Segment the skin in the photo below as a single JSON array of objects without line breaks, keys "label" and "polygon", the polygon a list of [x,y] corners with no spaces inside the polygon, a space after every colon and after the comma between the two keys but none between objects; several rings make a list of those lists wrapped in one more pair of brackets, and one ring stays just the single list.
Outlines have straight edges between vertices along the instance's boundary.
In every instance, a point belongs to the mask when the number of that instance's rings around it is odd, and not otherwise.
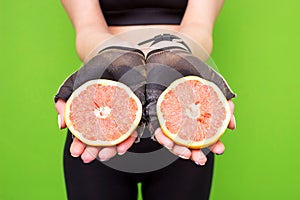
[{"label": "skin", "polygon": [[[79,57],[83,62],[92,51],[104,41],[118,34],[123,32],[147,27],[152,28],[161,28],[179,32],[194,40],[198,45],[202,46],[210,56],[212,49],[212,35],[214,23],[222,7],[224,0],[189,0],[187,8],[182,21],[180,25],[157,25],[135,26],[107,26],[106,22],[103,16],[98,0],[61,0],[64,7],[74,27],[76,34],[76,49]],[[99,147],[87,146],[75,137],[69,151],[73,157],[81,157],[84,163],[88,163],[94,160],[98,157],[102,161],[108,160],[117,154],[122,155],[129,149],[136,139],[136,131],[133,135],[123,142],[113,147]],[[167,148],[173,153],[184,159],[190,159],[199,165],[204,165],[207,159],[201,150],[192,150],[180,145],[174,144],[174,142],[164,135],[160,129],[157,129],[155,133],[156,140],[161,144]],[[65,102],[60,98],[55,105],[58,113],[59,129],[67,128],[63,119]],[[222,154],[226,148],[220,140],[211,146],[211,151],[217,154]],[[233,130],[237,127],[233,113],[234,107],[233,102],[229,100],[232,116],[228,128]]]}]

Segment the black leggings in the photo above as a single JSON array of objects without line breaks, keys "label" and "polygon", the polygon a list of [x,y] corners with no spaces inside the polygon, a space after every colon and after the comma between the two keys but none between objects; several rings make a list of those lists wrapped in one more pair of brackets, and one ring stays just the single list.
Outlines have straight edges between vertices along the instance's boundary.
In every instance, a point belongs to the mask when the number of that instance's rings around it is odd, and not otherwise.
[{"label": "black leggings", "polygon": [[[142,192],[143,200],[205,200],[209,199],[210,190],[212,178],[214,158],[212,153],[207,154],[208,160],[205,166],[198,166],[192,161],[179,158],[169,165],[161,169],[155,171],[143,173],[131,173],[119,171],[111,168],[99,161],[95,160],[88,164],[83,163],[80,158],[75,158],[71,156],[69,150],[72,140],[70,132],[67,137],[64,153],[64,169],[68,200],[120,200],[132,200],[137,199],[137,183],[142,183]],[[153,146],[152,142],[158,144],[149,138],[148,139],[144,139],[143,146]],[[134,145],[138,146],[140,143]]]}]

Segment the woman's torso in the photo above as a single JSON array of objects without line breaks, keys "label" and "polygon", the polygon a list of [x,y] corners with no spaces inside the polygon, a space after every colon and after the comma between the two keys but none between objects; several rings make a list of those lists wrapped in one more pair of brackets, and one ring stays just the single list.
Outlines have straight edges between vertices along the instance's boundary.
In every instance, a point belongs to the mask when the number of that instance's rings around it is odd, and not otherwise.
[{"label": "woman's torso", "polygon": [[123,32],[144,28],[152,28],[167,29],[176,31],[179,26],[187,5],[187,0],[99,0],[101,8],[110,30],[113,34],[117,34]]}]

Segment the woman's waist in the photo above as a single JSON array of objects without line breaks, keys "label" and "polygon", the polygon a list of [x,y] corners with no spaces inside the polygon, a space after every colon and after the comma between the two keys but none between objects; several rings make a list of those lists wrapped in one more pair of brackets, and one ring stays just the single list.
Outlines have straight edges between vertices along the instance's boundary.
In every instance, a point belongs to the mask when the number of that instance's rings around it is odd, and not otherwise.
[{"label": "woman's waist", "polygon": [[177,32],[179,29],[180,25],[131,25],[127,26],[109,26],[108,28],[111,33],[115,35],[120,34],[126,32],[141,30],[148,29],[152,29],[163,30],[168,31],[168,30],[172,32],[175,31]]}]

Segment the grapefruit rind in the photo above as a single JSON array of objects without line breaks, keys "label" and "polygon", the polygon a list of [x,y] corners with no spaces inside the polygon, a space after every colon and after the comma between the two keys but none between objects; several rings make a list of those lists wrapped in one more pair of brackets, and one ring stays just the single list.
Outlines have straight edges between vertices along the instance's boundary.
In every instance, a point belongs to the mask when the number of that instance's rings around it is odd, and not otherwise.
[{"label": "grapefruit rind", "polygon": [[[197,76],[186,76],[176,80],[172,83],[170,85],[160,96],[157,103],[157,114],[161,129],[164,134],[177,144],[185,146],[192,149],[198,149],[202,148],[207,147],[217,142],[219,139],[224,133],[229,123],[231,115],[230,107],[228,102],[226,98],[222,92],[217,85],[212,82],[206,80]],[[218,129],[213,137],[207,139],[207,138],[201,141],[195,141],[185,140],[178,137],[176,133],[172,133],[166,126],[166,122],[163,116],[162,109],[161,111],[161,106],[166,94],[172,90],[181,83],[188,81],[189,80],[195,80],[212,87],[217,94],[217,95],[219,99],[222,103],[225,109],[226,116],[222,124]]]},{"label": "grapefruit rind", "polygon": [[[113,146],[120,143],[125,140],[135,131],[138,126],[139,123],[142,116],[142,105],[139,99],[138,98],[128,86],[120,82],[104,79],[97,79],[95,80],[91,80],[85,83],[75,90],[70,97],[66,103],[64,116],[65,122],[68,128],[74,136],[84,143],[91,146]],[[126,91],[130,98],[132,98],[137,105],[136,117],[128,131],[117,139],[112,141],[108,141],[96,140],[95,141],[89,140],[83,137],[82,134],[75,129],[69,117],[70,115],[70,107],[73,100],[76,97],[89,86],[94,84],[100,84],[104,86],[115,86],[123,89]]]}]

